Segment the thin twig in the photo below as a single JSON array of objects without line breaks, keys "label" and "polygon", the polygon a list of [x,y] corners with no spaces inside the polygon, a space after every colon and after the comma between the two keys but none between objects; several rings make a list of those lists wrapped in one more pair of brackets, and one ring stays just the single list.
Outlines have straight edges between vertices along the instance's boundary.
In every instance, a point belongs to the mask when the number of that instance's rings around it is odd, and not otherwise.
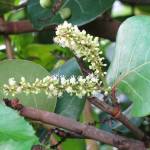
[{"label": "thin twig", "polygon": [[11,43],[11,41],[8,35],[4,35],[5,44],[6,46],[6,50],[7,58],[10,59],[14,59],[14,54],[13,49]]},{"label": "thin twig", "polygon": [[[51,134],[50,141],[51,145],[56,145],[58,142],[54,136],[52,135]],[[57,148],[57,150],[62,150],[62,149],[61,145],[58,145]]]},{"label": "thin twig", "polygon": [[99,108],[103,111],[109,114],[117,120],[118,120],[124,124],[128,129],[132,131],[137,138],[141,140],[145,139],[145,135],[144,132],[131,123],[125,115],[120,111],[116,112],[118,111],[115,111],[115,108],[106,103],[102,100],[98,100],[98,99],[94,97],[92,98],[88,98],[88,101],[92,104]]},{"label": "thin twig", "polygon": [[[11,41],[8,34],[3,34],[4,39],[6,47],[6,52],[8,60],[9,59],[13,59],[14,57],[13,49],[11,43]],[[5,21],[3,17],[1,15],[0,20],[0,26],[1,24],[4,25],[5,23]]]}]

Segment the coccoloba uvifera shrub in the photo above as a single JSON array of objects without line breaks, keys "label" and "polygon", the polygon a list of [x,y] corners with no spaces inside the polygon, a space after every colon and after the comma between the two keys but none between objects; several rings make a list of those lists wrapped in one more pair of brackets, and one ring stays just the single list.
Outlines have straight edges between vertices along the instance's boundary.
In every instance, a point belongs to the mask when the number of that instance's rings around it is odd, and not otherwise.
[{"label": "coccoloba uvifera shrub", "polygon": [[27,94],[32,93],[37,94],[42,91],[43,91],[49,96],[58,96],[58,97],[62,96],[63,92],[65,91],[71,95],[74,94],[80,97],[85,96],[85,95],[90,96],[97,92],[99,92],[103,91],[106,96],[111,88],[107,86],[105,79],[105,72],[103,72],[103,67],[107,65],[103,63],[103,61],[104,57],[101,57],[102,51],[100,50],[99,39],[98,37],[93,37],[92,35],[88,34],[87,34],[85,30],[81,31],[79,30],[77,26],[73,26],[72,24],[66,22],[66,21],[62,24],[58,26],[56,30],[56,37],[54,38],[54,42],[62,46],[63,47],[68,47],[78,58],[82,58],[85,61],[90,63],[89,68],[94,72],[85,77],[81,76],[77,77],[72,76],[71,78],[67,79],[63,76],[59,77],[60,76],[48,76],[46,77],[41,80],[39,79],[35,79],[34,83],[29,83],[23,76],[18,83],[13,77],[9,79],[8,84],[5,84],[3,87],[4,92],[6,95],[11,94],[14,96],[18,93],[24,92]]}]

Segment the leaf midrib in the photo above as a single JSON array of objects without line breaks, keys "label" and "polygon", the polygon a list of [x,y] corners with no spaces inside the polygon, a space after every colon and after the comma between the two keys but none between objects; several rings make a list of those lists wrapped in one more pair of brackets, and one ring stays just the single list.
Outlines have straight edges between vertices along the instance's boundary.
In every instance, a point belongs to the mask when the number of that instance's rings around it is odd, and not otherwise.
[{"label": "leaf midrib", "polygon": [[140,68],[146,66],[144,65],[150,64],[150,61],[148,61],[144,63],[138,66],[137,66],[134,68],[130,70],[127,70],[124,74],[117,78],[119,79],[115,81],[112,87],[112,88],[116,88],[120,83],[120,82],[133,72]]}]

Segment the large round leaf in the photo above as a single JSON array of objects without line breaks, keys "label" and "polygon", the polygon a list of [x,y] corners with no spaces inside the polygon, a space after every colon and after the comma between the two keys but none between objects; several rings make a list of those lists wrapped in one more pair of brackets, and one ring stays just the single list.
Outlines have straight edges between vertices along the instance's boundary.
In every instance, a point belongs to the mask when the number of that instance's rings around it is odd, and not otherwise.
[{"label": "large round leaf", "polygon": [[0,149],[4,149],[5,150],[9,149],[10,150],[18,150],[16,149],[25,150],[30,150],[32,146],[33,145],[38,143],[38,140],[32,127],[27,121],[25,121],[23,117],[19,116],[19,114],[13,110],[0,103],[0,119],[1,117],[0,126]]},{"label": "large round leaf", "polygon": [[[12,77],[14,77],[19,82],[22,76],[25,77],[28,82],[33,82],[37,78],[41,79],[49,75],[49,72],[39,65],[29,61],[23,60],[6,60],[1,62],[0,63],[0,98],[1,100],[6,97],[3,92],[3,85],[8,83],[8,79]],[[56,102],[56,98],[51,99],[46,96],[45,93],[42,92],[38,94],[31,94],[27,95],[23,93],[16,95],[17,99],[18,97],[20,101],[21,99],[21,103],[27,106],[30,106],[50,111],[54,111]],[[10,94],[9,98],[13,98]]]},{"label": "large round leaf", "polygon": [[[85,24],[93,20],[99,15],[105,11],[106,9],[110,8],[114,1],[114,0],[74,0],[63,0],[63,4],[61,6],[60,10],[67,7],[71,9],[71,17],[67,20],[70,22],[74,24],[81,25]],[[47,26],[53,24],[58,24],[63,22],[64,20],[60,17],[59,10],[56,13],[56,14],[51,17],[50,17],[52,13],[51,14],[51,9],[45,9],[40,6],[39,0],[29,0],[28,7],[28,13],[30,17],[31,22],[33,23],[34,27],[38,29],[42,29]],[[57,0],[55,1],[57,4]]]},{"label": "large round leaf", "polygon": [[128,19],[122,24],[119,30],[117,37],[116,48],[114,58],[112,63],[109,69],[107,79],[109,83],[113,86],[114,86],[126,94],[133,102],[132,112],[134,116],[144,116],[150,114],[150,60],[150,17],[146,16],[136,16]]}]

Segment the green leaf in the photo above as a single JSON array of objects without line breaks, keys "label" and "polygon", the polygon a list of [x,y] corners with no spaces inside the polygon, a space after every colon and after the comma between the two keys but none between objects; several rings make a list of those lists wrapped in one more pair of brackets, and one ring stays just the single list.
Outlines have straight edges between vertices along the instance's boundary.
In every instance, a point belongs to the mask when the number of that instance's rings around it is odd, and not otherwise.
[{"label": "green leaf", "polygon": [[82,114],[83,107],[85,103],[85,98],[81,98],[83,99],[76,97],[78,96],[70,96],[70,95],[66,93],[65,92],[61,98],[58,98],[58,101],[56,107],[56,113],[60,114],[64,116],[65,116],[78,120],[80,116],[81,112]]},{"label": "green leaf", "polygon": [[[85,98],[83,98],[81,99],[76,96],[70,96],[69,94],[65,93],[64,94],[62,97],[58,98],[57,104],[56,107],[56,113],[58,113],[62,115],[76,119],[79,119],[81,113],[85,103]],[[72,75],[77,76],[82,75],[80,68],[80,67],[76,61],[76,59],[74,58],[68,61],[63,65],[52,72],[52,74],[56,74],[60,76],[64,75],[67,78],[71,77]]]},{"label": "green leaf", "polygon": [[[62,5],[61,6],[60,10],[62,10],[64,8],[70,8],[71,12],[71,17],[67,20],[70,22],[74,24],[81,25],[85,24],[93,20],[99,15],[109,8],[110,8],[114,1],[114,0],[92,0],[64,0]],[[52,24],[59,24],[63,22],[64,21],[60,16],[59,10],[57,11],[55,15],[52,15],[51,9],[45,9],[40,6],[39,1],[35,0],[29,0],[28,7],[28,12],[30,19],[33,24],[35,28],[39,29],[43,29],[43,28],[48,26]],[[52,16],[51,18],[51,14]]]},{"label": "green leaf", "polygon": [[70,58],[71,54],[71,53],[68,52],[68,49],[64,48],[61,47],[55,44],[40,44],[34,43],[36,44],[30,44],[23,49],[22,53],[22,57],[25,59],[31,60],[41,65],[45,68],[50,71],[51,70],[52,70],[58,59],[57,56],[60,57]]},{"label": "green leaf", "polygon": [[13,44],[13,46],[17,49],[17,53],[19,51],[20,53],[21,49],[23,51],[25,51],[25,48],[30,44],[34,42],[34,35],[31,33],[27,33],[23,34],[15,35],[11,36],[11,37]]},{"label": "green leaf", "polygon": [[[66,141],[62,143],[62,148],[65,150],[85,150],[86,148],[85,144],[85,140],[81,139],[67,139]],[[76,146],[73,146],[74,145]]]},{"label": "green leaf", "polygon": [[136,16],[128,19],[122,24],[118,32],[116,46],[115,55],[112,63],[109,69],[107,79],[109,84],[110,84],[125,93],[129,98],[129,99],[133,101],[132,114],[135,116],[145,116],[149,114],[150,114],[150,68],[150,50],[149,46],[150,36],[150,17],[146,16]]},{"label": "green leaf", "polygon": [[140,6],[136,6],[135,9],[135,15],[150,15],[150,6],[148,5],[144,5],[146,6],[138,5]]},{"label": "green leaf", "polygon": [[25,58],[28,59],[29,59],[41,65],[45,68],[49,70],[51,70],[54,66],[55,62],[56,64],[56,59],[54,55],[51,52],[50,54],[51,49],[51,45],[47,44],[31,44],[27,46],[24,50],[25,56],[26,54]]},{"label": "green leaf", "polygon": [[32,146],[33,145],[38,143],[38,140],[32,127],[27,121],[25,121],[23,117],[19,116],[19,114],[15,111],[11,109],[0,103],[0,119],[1,117],[0,126],[0,149],[8,150],[6,149],[13,150],[19,150],[17,149],[24,150],[30,150]]},{"label": "green leaf", "polygon": [[8,1],[4,0],[0,0],[0,15],[1,15],[7,12],[8,11],[12,10],[14,8],[15,4],[15,0],[6,0]]},{"label": "green leaf", "polygon": [[52,71],[51,74],[55,74],[60,76],[64,76],[63,75],[67,78],[71,77],[72,76],[77,76],[82,75],[82,73],[80,67],[75,58],[71,58],[73,59],[68,60],[65,64],[58,68]]},{"label": "green leaf", "polygon": [[0,60],[2,60],[6,59],[6,54],[2,52],[0,52]]},{"label": "green leaf", "polygon": [[[1,70],[0,77],[0,99],[2,99],[7,96],[5,96],[2,89],[4,84],[7,84],[9,78],[14,77],[19,82],[22,76],[25,77],[28,82],[33,82],[37,78],[41,79],[49,75],[49,72],[39,65],[29,61],[21,60],[6,60],[1,62],[0,63],[0,72]],[[42,92],[36,95],[34,94],[25,95],[27,94],[21,93],[15,96],[20,100],[21,100],[21,103],[27,106],[30,106],[54,112],[56,102],[56,98],[51,98],[51,99],[46,96],[44,92]],[[8,98],[13,98],[12,96],[8,96]]]},{"label": "green leaf", "polygon": [[[14,11],[9,11],[9,14],[8,12],[5,18],[7,18],[4,20],[11,21],[17,21],[21,20],[26,19],[26,9],[25,8],[19,9],[16,11],[15,10],[15,14]],[[25,38],[24,40],[26,40]]]},{"label": "green leaf", "polygon": [[33,145],[32,141],[20,141],[22,142],[18,141],[17,142],[15,141],[10,139],[10,140],[5,141],[1,142],[0,143],[0,149],[3,150],[31,150],[32,145]]}]

